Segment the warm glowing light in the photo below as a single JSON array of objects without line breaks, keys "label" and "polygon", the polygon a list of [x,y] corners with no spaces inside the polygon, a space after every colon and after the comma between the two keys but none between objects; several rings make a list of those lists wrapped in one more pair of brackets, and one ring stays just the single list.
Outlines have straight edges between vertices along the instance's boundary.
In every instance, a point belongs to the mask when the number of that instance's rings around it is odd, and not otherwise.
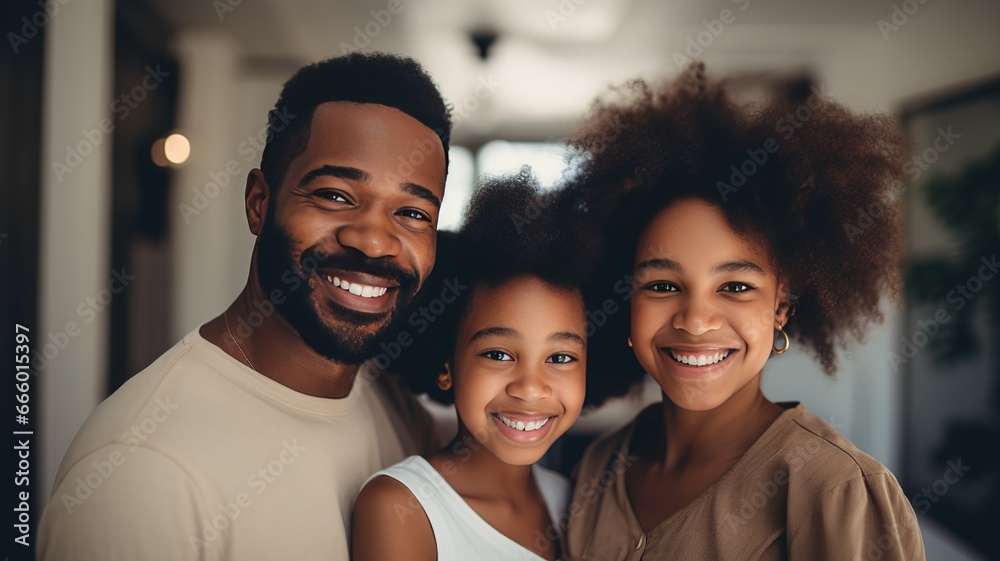
[{"label": "warm glowing light", "polygon": [[187,160],[190,155],[191,149],[190,143],[188,139],[182,135],[174,133],[168,136],[164,142],[164,154],[166,158],[171,164],[178,165],[182,164]]},{"label": "warm glowing light", "polygon": [[170,165],[170,161],[166,157],[164,148],[165,144],[165,138],[160,138],[154,142],[151,148],[151,158],[156,165],[160,167],[166,167]]}]

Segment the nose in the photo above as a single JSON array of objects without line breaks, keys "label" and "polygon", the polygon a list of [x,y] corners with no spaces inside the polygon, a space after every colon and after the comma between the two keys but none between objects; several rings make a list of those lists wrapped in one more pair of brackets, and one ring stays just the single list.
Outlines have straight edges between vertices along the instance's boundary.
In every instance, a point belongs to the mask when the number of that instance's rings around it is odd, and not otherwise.
[{"label": "nose", "polygon": [[693,297],[689,297],[684,299],[680,307],[675,312],[671,324],[676,329],[685,331],[693,335],[702,335],[710,331],[716,330],[721,327],[722,319],[712,305],[704,299]]},{"label": "nose", "polygon": [[398,255],[401,250],[401,242],[393,230],[395,225],[391,217],[386,215],[385,210],[376,206],[356,213],[348,222],[337,229],[336,236],[338,242],[342,247],[355,249],[363,253],[369,258],[390,257]]},{"label": "nose", "polygon": [[541,367],[534,368],[524,367],[517,372],[514,378],[507,383],[506,391],[510,396],[530,404],[544,399],[550,396],[552,391],[543,368]]}]

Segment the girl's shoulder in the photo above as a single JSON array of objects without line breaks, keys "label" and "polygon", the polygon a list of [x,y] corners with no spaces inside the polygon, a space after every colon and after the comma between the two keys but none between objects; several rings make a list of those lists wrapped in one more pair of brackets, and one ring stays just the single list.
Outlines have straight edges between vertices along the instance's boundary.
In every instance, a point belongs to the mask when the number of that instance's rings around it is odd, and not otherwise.
[{"label": "girl's shoulder", "polygon": [[792,404],[751,449],[755,451],[740,478],[745,490],[750,488],[766,497],[780,493],[784,498],[784,513],[789,552],[801,556],[831,547],[830,536],[837,536],[839,552],[852,559],[875,553],[883,560],[921,560],[925,558],[919,526],[913,509],[894,475],[882,464],[861,450],[823,419],[806,411],[800,404]]},{"label": "girl's shoulder", "polygon": [[754,456],[755,464],[766,463],[774,469],[775,465],[783,468],[796,483],[819,487],[819,491],[829,489],[855,479],[871,479],[875,482],[884,477],[895,484],[895,479],[887,468],[859,448],[823,419],[809,412],[799,403],[778,404],[786,410],[750,449],[748,456]]},{"label": "girl's shoulder", "polygon": [[352,522],[353,559],[366,559],[405,558],[417,560],[431,560],[436,558],[436,545],[431,523],[418,498],[421,489],[419,462],[413,459],[424,460],[418,456],[412,456],[371,476],[363,486],[355,504]]}]

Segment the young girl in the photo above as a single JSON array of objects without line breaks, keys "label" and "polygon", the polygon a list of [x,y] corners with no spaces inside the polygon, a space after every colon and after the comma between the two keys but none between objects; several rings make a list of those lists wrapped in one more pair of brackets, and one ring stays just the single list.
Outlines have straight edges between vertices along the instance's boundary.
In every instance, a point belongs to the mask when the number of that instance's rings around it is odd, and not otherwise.
[{"label": "young girl", "polygon": [[[565,544],[567,559],[870,560],[923,560],[925,555],[915,515],[892,473],[798,403],[772,403],[760,392],[761,371],[769,358],[799,343],[814,354],[829,374],[835,370],[835,348],[847,335],[858,336],[869,321],[880,320],[880,296],[897,291],[901,244],[898,201],[892,198],[902,170],[901,138],[888,116],[855,116],[840,106],[810,94],[808,84],[794,86],[753,106],[739,105],[722,84],[705,79],[702,66],[693,66],[673,86],[659,90],[637,81],[627,88],[628,103],[601,105],[574,143],[584,156],[574,192],[593,215],[604,212],[612,249],[600,290],[609,291],[624,272],[632,287],[628,323],[612,324],[592,337],[591,374],[629,381],[645,370],[662,388],[663,400],[640,413],[630,425],[593,443],[579,465]],[[858,228],[859,209],[878,209],[880,218]]]},{"label": "young girl", "polygon": [[466,224],[456,239],[460,254],[449,254],[449,244],[441,244],[436,271],[410,309],[408,334],[423,334],[415,353],[406,353],[394,367],[418,389],[424,389],[442,402],[453,396],[458,416],[458,433],[448,446],[427,457],[414,456],[374,475],[363,488],[355,507],[353,523],[353,557],[355,561],[441,560],[551,560],[560,558],[558,524],[569,499],[569,483],[561,475],[533,465],[579,416],[585,395],[586,319],[580,288],[584,259],[574,225],[537,191],[532,180],[525,174],[481,187],[473,198]]}]

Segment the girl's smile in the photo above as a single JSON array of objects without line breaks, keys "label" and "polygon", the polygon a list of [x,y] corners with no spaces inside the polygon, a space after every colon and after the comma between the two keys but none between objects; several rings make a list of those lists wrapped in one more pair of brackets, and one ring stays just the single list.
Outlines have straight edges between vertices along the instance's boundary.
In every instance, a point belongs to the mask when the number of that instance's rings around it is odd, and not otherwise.
[{"label": "girl's smile", "polygon": [[557,423],[550,423],[559,415],[545,415],[509,413],[493,413],[492,417],[500,435],[516,443],[535,443],[545,438],[551,429]]},{"label": "girl's smile", "polygon": [[643,367],[658,383],[668,398],[681,408],[702,411],[717,408],[740,390],[757,379],[771,352],[776,325],[784,325],[786,308],[781,303],[782,290],[768,254],[758,243],[734,232],[720,209],[701,200],[683,199],[669,206],[653,219],[640,240],[636,254],[648,257],[635,265],[635,295],[632,301],[631,333],[636,355]]},{"label": "girl's smile", "polygon": [[714,374],[732,365],[731,359],[739,352],[734,348],[711,347],[702,348],[686,347],[660,347],[660,351],[673,361],[676,374],[680,377],[691,377],[696,378]]},{"label": "girl's smile", "polygon": [[535,277],[518,277],[496,286],[477,286],[472,294],[467,313],[460,321],[454,356],[449,364],[461,431],[471,434],[497,459],[511,465],[528,465],[537,461],[554,441],[570,427],[579,415],[585,394],[585,323],[584,306],[579,291],[551,285]]}]

